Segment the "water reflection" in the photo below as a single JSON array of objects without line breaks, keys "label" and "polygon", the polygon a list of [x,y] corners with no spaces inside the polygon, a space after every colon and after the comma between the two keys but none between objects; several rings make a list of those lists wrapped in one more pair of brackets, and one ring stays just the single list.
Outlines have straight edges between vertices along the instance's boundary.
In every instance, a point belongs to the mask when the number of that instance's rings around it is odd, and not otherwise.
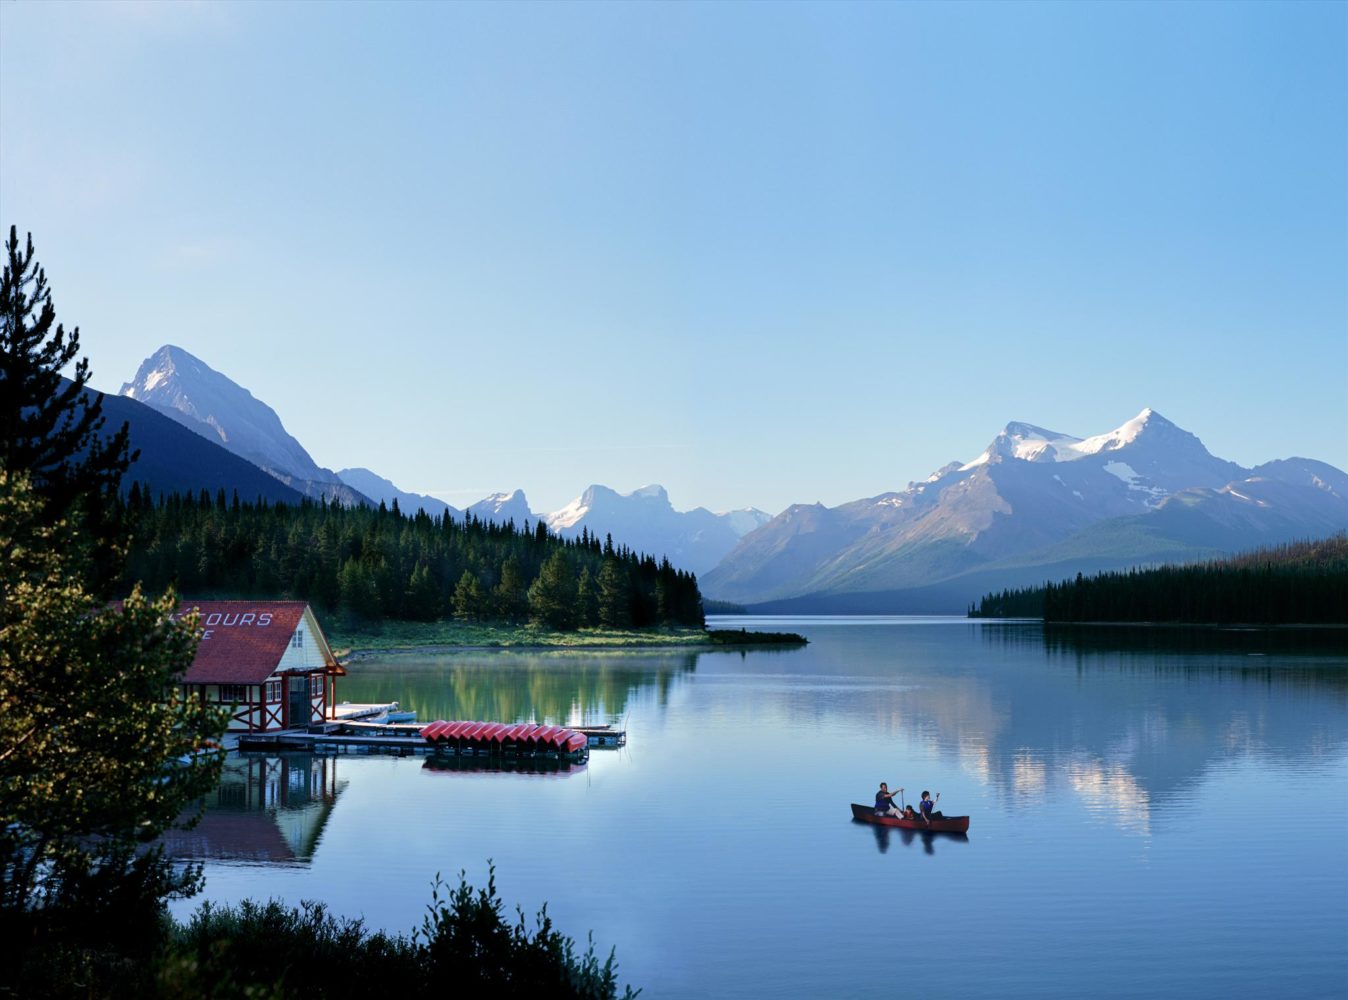
[{"label": "water reflection", "polygon": [[[759,717],[772,717],[782,728],[815,731],[850,731],[903,740],[919,757],[947,760],[993,792],[1009,810],[1037,809],[1057,799],[1069,799],[1112,825],[1139,836],[1151,834],[1157,818],[1183,803],[1208,777],[1255,757],[1267,764],[1311,768],[1339,757],[1348,743],[1348,630],[1046,627],[1039,623],[972,623],[946,620],[870,629],[839,627],[812,634],[812,646],[755,677],[739,670]],[[718,678],[716,660],[703,660],[699,684]]]},{"label": "water reflection", "polygon": [[424,772],[438,774],[469,773],[504,773],[530,775],[563,776],[577,773],[584,769],[584,764],[561,758],[535,757],[464,757],[456,755],[435,755],[426,757],[422,767]]},{"label": "water reflection", "polygon": [[564,651],[518,653],[506,651],[461,653],[432,656],[402,654],[364,660],[352,664],[340,687],[340,698],[354,702],[398,701],[403,709],[416,712],[418,721],[469,719],[563,725],[620,721],[627,713],[630,699],[639,691],[653,693],[659,706],[665,705],[675,684],[696,670],[698,653],[640,653],[617,651]]},{"label": "water reflection", "polygon": [[165,835],[165,846],[171,856],[193,860],[207,859],[281,865],[308,865],[334,805],[347,783],[338,778],[338,759],[304,754],[264,756],[232,754],[226,761],[220,785],[204,802],[205,810],[199,822],[191,830],[174,830]]},{"label": "water reflection", "polygon": [[1345,747],[1344,706],[1348,698],[1348,631],[1094,627],[1046,627],[1035,624],[983,627],[980,637],[992,660],[1010,664],[1012,669],[988,670],[980,679],[980,698],[974,700],[958,685],[928,701],[940,724],[955,714],[966,731],[973,716],[985,742],[976,748],[969,739],[956,741],[962,762],[1003,793],[1017,809],[1033,807],[1058,790],[1068,789],[1091,811],[1130,831],[1149,834],[1154,814],[1187,796],[1207,773],[1249,755],[1306,766],[1325,761]]},{"label": "water reflection", "polygon": [[853,825],[868,827],[873,833],[879,853],[887,853],[896,835],[905,847],[911,847],[917,840],[921,842],[923,853],[927,855],[934,855],[937,842],[946,843],[968,844],[969,840],[968,834],[964,833],[925,831],[912,830],[865,823],[864,821],[853,819]]}]

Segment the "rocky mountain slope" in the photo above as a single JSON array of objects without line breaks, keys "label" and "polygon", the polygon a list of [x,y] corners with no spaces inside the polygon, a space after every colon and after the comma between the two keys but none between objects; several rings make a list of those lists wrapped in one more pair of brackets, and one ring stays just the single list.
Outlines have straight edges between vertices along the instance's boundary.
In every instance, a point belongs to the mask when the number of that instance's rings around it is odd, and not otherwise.
[{"label": "rocky mountain slope", "polygon": [[123,384],[118,394],[156,409],[191,430],[266,471],[301,494],[349,504],[368,502],[368,498],[339,479],[335,472],[319,467],[297,440],[286,431],[275,411],[238,384],[179,347],[166,344],[143,362],[132,381]]}]

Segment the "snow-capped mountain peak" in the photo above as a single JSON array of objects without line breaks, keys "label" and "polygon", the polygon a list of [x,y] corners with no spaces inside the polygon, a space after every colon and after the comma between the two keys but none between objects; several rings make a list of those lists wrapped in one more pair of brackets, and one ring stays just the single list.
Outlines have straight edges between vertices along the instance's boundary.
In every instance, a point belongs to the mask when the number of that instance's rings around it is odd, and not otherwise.
[{"label": "snow-capped mountain peak", "polygon": [[[1057,432],[1024,422],[1011,422],[978,457],[958,468],[962,472],[970,471],[991,461],[1012,459],[1033,462],[1071,462],[1106,452],[1122,450],[1141,440],[1143,436],[1163,435],[1173,432],[1172,436],[1197,441],[1193,436],[1183,431],[1149,407],[1118,427],[1105,433],[1083,438]],[[929,481],[934,481],[949,471],[949,467],[935,474]]]},{"label": "snow-capped mountain peak", "polygon": [[366,502],[367,498],[341,481],[333,471],[319,467],[299,442],[286,431],[276,412],[246,389],[180,347],[166,343],[141,364],[134,379],[122,385],[119,394],[150,406],[186,427],[252,463],[305,494],[349,504]]},{"label": "snow-capped mountain peak", "polygon": [[1136,442],[1145,431],[1152,430],[1178,429],[1171,422],[1149,407],[1143,410],[1135,417],[1110,432],[1084,439],[1069,449],[1060,460],[1072,460],[1106,451],[1116,451]]}]

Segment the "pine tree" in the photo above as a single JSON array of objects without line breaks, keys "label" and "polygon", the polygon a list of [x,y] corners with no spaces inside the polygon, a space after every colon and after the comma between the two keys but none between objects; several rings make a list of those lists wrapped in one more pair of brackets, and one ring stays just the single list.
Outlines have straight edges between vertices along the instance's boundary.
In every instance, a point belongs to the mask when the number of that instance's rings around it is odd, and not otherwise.
[{"label": "pine tree", "polygon": [[631,625],[630,598],[627,569],[614,558],[606,558],[598,576],[598,615],[600,624],[608,628],[623,628]]},{"label": "pine tree", "polygon": [[564,549],[558,549],[543,563],[538,577],[528,591],[530,615],[531,620],[557,630],[568,631],[576,628],[576,580],[569,555]]},{"label": "pine tree", "polygon": [[[127,467],[139,456],[129,451],[129,428],[125,425],[111,437],[103,436],[102,395],[85,392],[90,375],[87,358],[79,357],[79,330],[55,322],[55,310],[43,268],[35,261],[31,234],[22,248],[12,225],[6,247],[6,260],[0,280],[0,466],[24,474],[43,501],[42,514],[48,524],[56,523],[79,505],[83,527],[99,540],[91,570],[94,589],[102,591],[124,562],[125,533],[115,513],[116,492]],[[67,382],[60,373],[74,361],[73,378]]]},{"label": "pine tree", "polygon": [[469,570],[465,569],[456,586],[452,601],[455,617],[464,621],[476,621],[484,616],[484,593],[478,577]]},{"label": "pine tree", "polygon": [[508,557],[502,565],[499,581],[493,593],[496,615],[503,620],[511,622],[520,621],[528,612],[528,596],[519,562],[513,555]]},{"label": "pine tree", "polygon": [[583,628],[592,627],[598,624],[598,597],[596,584],[591,576],[589,566],[584,566],[581,571],[577,585],[576,608],[576,618],[578,626]]},{"label": "pine tree", "polygon": [[409,619],[424,621],[430,621],[438,618],[441,610],[438,590],[426,565],[422,562],[418,562],[409,579],[404,604],[404,612]]}]

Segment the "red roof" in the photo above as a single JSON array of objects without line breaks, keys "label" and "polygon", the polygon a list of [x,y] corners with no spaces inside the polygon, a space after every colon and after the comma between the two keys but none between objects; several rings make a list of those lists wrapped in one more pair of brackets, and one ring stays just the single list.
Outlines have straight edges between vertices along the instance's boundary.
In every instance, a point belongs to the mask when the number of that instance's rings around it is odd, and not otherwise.
[{"label": "red roof", "polygon": [[[179,615],[196,608],[200,613],[200,625],[204,633],[193,662],[182,678],[185,683],[257,684],[264,681],[275,672],[307,607],[304,601],[183,601],[179,606]],[[321,656],[322,646],[316,648]]]}]

